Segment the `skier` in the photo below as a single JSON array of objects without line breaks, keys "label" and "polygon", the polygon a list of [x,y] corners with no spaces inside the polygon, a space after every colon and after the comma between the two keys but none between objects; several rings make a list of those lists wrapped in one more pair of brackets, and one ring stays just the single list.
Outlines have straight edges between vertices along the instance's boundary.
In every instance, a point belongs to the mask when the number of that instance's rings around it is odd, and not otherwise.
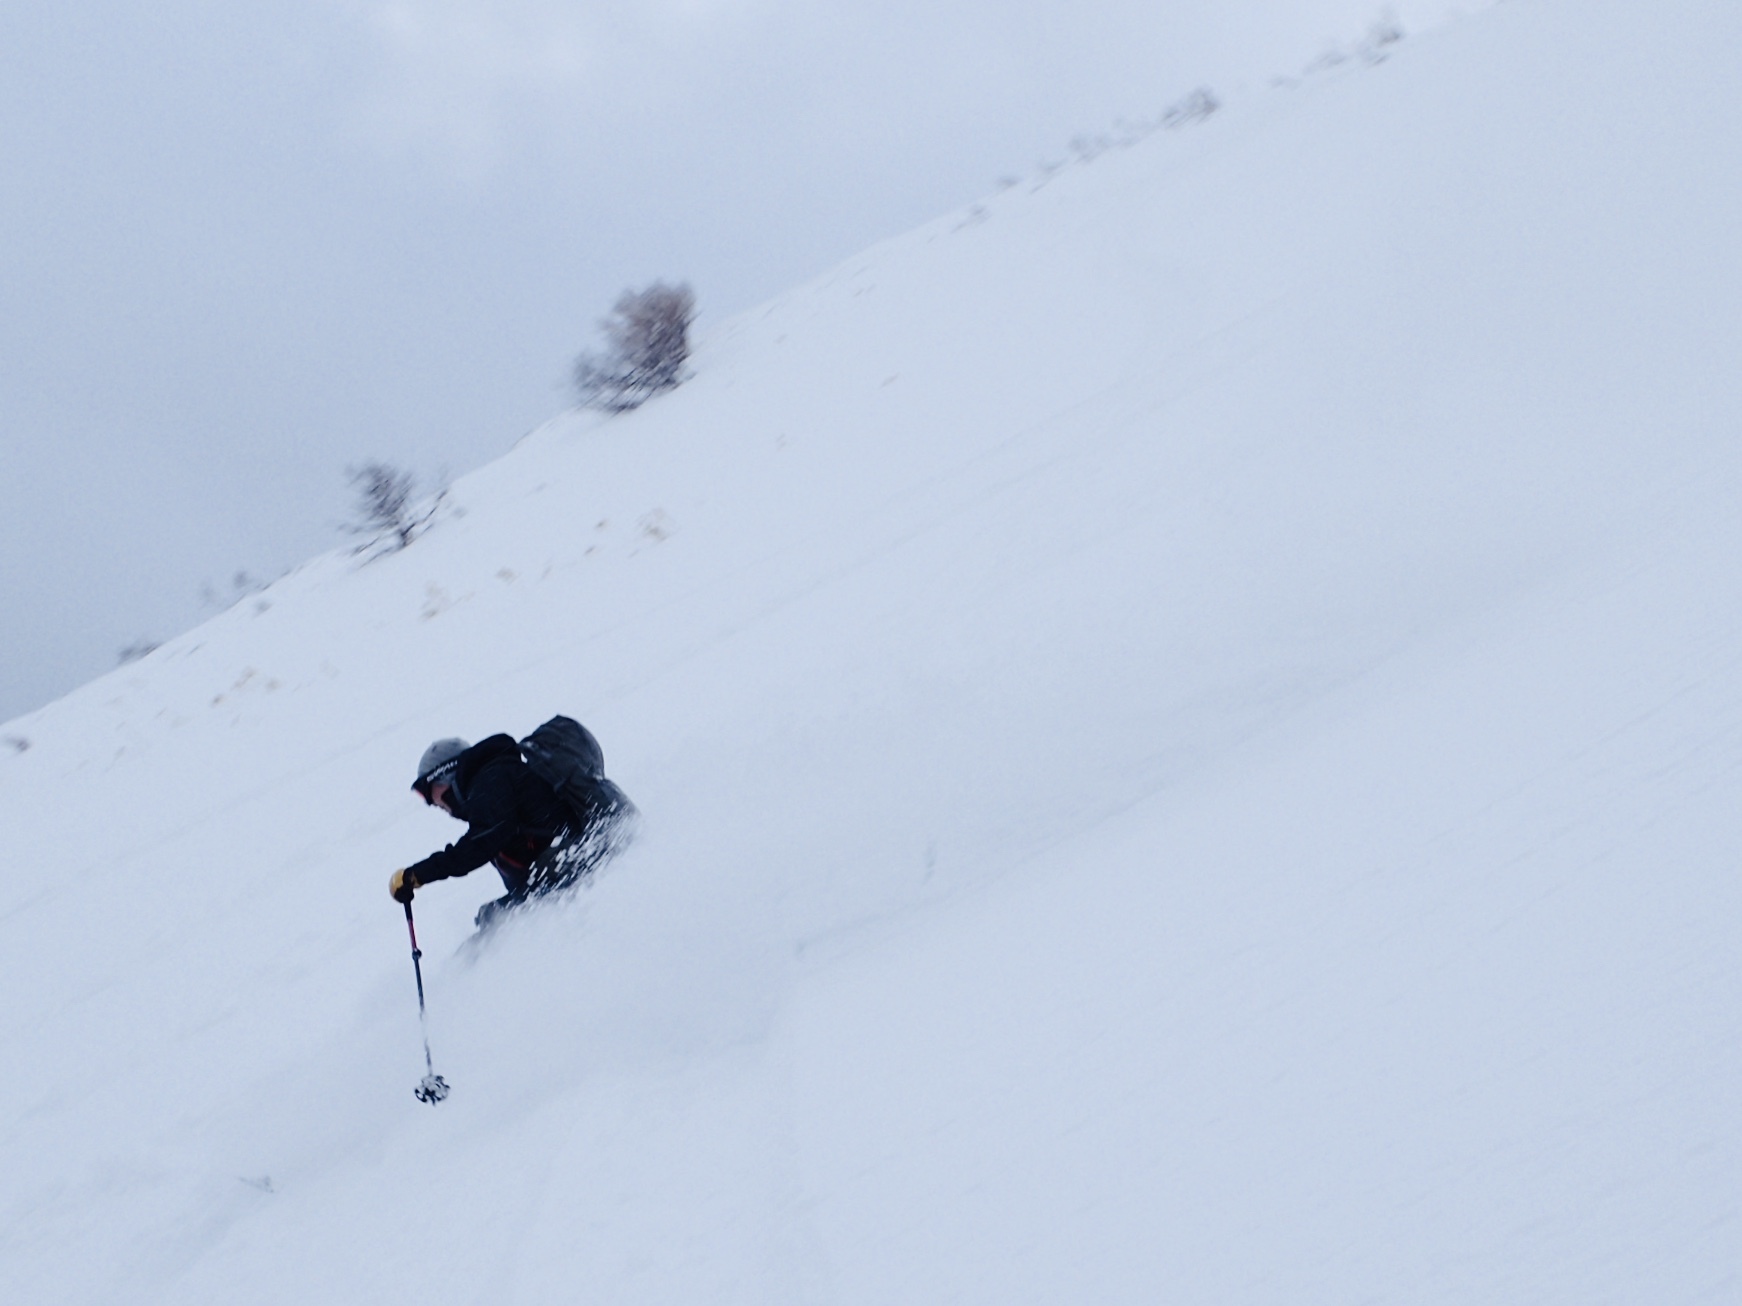
[{"label": "skier", "polygon": [[427,802],[468,823],[468,831],[452,845],[392,875],[389,890],[396,901],[409,904],[416,890],[436,881],[465,875],[490,861],[496,868],[508,892],[479,909],[475,922],[481,930],[510,908],[574,883],[626,842],[636,809],[619,788],[602,774],[602,755],[590,733],[567,717],[556,717],[519,744],[507,734],[495,734],[473,746],[458,738],[437,739],[423,754],[412,788]]}]

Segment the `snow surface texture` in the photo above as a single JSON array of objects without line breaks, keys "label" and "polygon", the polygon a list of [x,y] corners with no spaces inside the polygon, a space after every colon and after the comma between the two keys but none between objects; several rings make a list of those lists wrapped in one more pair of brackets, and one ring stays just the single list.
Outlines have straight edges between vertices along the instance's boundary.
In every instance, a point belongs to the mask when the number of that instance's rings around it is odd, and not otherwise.
[{"label": "snow surface texture", "polygon": [[[30,747],[0,750],[0,1282],[25,1302],[1243,1303],[1736,1301],[1738,1294],[1742,712],[1742,243],[1742,125],[1731,67],[1742,15],[1728,0],[1519,2],[1007,192],[866,255],[702,340],[689,385],[625,418],[563,417],[454,489],[454,510],[410,549],[366,566],[337,555],[3,732]],[[454,1094],[434,1110],[411,1098],[423,1064],[406,937],[385,877],[458,831],[405,790],[430,738],[529,728],[557,709],[587,721],[646,820],[641,842],[566,906],[513,923],[474,961],[455,956],[490,872],[419,895],[435,1062]]]}]

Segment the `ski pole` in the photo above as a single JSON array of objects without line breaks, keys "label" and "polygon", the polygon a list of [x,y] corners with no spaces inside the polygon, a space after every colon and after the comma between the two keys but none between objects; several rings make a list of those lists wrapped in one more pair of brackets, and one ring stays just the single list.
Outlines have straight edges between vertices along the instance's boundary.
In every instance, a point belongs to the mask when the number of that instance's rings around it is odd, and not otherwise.
[{"label": "ski pole", "polygon": [[421,976],[421,952],[417,943],[411,903],[407,901],[404,905],[410,939],[418,994],[420,1017],[426,1061],[426,1075],[414,1092],[418,1100],[433,1104],[444,1100],[450,1088],[442,1077],[434,1073],[429,1041],[423,984]]}]

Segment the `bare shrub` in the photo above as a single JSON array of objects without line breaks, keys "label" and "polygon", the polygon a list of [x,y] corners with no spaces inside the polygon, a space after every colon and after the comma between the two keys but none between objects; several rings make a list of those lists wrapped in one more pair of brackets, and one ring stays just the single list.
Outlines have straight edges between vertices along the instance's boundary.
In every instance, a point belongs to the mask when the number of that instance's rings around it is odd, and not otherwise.
[{"label": "bare shrub", "polygon": [[1079,134],[1070,141],[1069,148],[1079,163],[1090,163],[1111,147],[1112,142],[1109,136],[1105,134],[1093,135]]},{"label": "bare shrub", "polygon": [[1205,121],[1222,106],[1213,91],[1206,87],[1200,87],[1177,101],[1163,112],[1161,119],[1162,127],[1173,130]]},{"label": "bare shrub", "polygon": [[625,290],[617,301],[611,315],[600,323],[608,344],[603,353],[583,353],[574,363],[573,378],[582,405],[616,413],[636,408],[654,395],[677,386],[686,378],[684,368],[689,352],[688,332],[695,313],[695,294],[687,283],[669,285],[658,281],[641,291]]},{"label": "bare shrub", "polygon": [[146,638],[142,638],[134,641],[121,649],[118,654],[118,664],[125,665],[141,660],[160,647],[159,642]]},{"label": "bare shrub", "polygon": [[[1205,121],[1221,108],[1221,102],[1209,87],[1199,87],[1165,108],[1153,119],[1118,119],[1110,132],[1078,135],[1069,142],[1070,154],[1077,164],[1089,164],[1111,149],[1127,149],[1144,140],[1158,130],[1179,130]],[[1038,167],[1039,176],[1033,189],[1038,189],[1066,166],[1064,162],[1043,162]],[[1008,179],[999,179],[1000,190],[1015,183]]]},{"label": "bare shrub", "polygon": [[1365,38],[1358,47],[1359,54],[1368,63],[1382,62],[1388,55],[1387,47],[1397,44],[1403,40],[1406,34],[1394,10],[1387,8],[1371,26]]},{"label": "bare shrub", "polygon": [[345,525],[350,533],[366,538],[359,551],[377,544],[386,545],[386,552],[396,552],[408,546],[433,518],[446,496],[447,488],[441,487],[428,499],[418,499],[416,478],[411,472],[388,463],[372,461],[346,470],[356,495],[352,520]]},{"label": "bare shrub", "polygon": [[231,578],[229,592],[223,592],[209,580],[201,584],[199,594],[200,606],[213,611],[225,611],[245,599],[267,588],[267,582],[256,577],[246,569],[236,571]]}]

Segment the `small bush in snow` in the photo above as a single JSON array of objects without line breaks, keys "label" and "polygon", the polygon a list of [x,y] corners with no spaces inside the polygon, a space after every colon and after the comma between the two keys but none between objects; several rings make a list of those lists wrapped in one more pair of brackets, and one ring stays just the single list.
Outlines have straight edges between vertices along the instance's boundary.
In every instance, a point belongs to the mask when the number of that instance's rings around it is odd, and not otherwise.
[{"label": "small bush in snow", "polygon": [[231,578],[229,593],[224,593],[208,580],[200,586],[200,607],[216,611],[227,610],[248,597],[265,589],[266,582],[255,577],[247,570],[238,570]]},{"label": "small bush in snow", "polygon": [[1200,87],[1167,108],[1161,118],[1161,125],[1171,131],[1206,120],[1220,108],[1220,102],[1208,87]]},{"label": "small bush in snow", "polygon": [[126,665],[144,658],[160,646],[158,642],[149,639],[141,638],[120,649],[118,656],[119,665]]},{"label": "small bush in snow", "polygon": [[[1069,143],[1070,155],[1078,165],[1091,163],[1110,149],[1125,149],[1137,144],[1159,129],[1176,130],[1204,122],[1221,108],[1221,103],[1210,88],[1199,87],[1165,108],[1156,118],[1136,120],[1119,119],[1110,133],[1076,135]],[[1066,165],[1062,162],[1041,162],[1035,189],[1045,185]],[[1001,178],[998,184],[1001,190],[1015,184],[1014,179]]]},{"label": "small bush in snow", "polygon": [[688,331],[695,312],[695,296],[688,284],[669,285],[659,281],[641,291],[625,291],[601,326],[608,344],[603,354],[583,354],[575,361],[573,377],[582,405],[614,412],[632,410],[654,395],[677,386],[685,379],[684,366],[689,353]]},{"label": "small bush in snow", "polygon": [[1387,57],[1387,47],[1401,42],[1406,35],[1393,10],[1388,9],[1370,28],[1368,34],[1358,47],[1358,52],[1364,60],[1370,63],[1380,62]]},{"label": "small bush in snow", "polygon": [[1071,140],[1069,148],[1079,163],[1092,162],[1111,146],[1111,139],[1105,134],[1093,136],[1080,134]]},{"label": "small bush in snow", "polygon": [[383,543],[389,552],[395,552],[408,546],[432,519],[446,496],[446,488],[441,488],[428,500],[418,500],[416,480],[412,473],[387,463],[372,461],[347,470],[356,494],[353,519],[345,526],[349,532],[366,538],[358,551]]}]

